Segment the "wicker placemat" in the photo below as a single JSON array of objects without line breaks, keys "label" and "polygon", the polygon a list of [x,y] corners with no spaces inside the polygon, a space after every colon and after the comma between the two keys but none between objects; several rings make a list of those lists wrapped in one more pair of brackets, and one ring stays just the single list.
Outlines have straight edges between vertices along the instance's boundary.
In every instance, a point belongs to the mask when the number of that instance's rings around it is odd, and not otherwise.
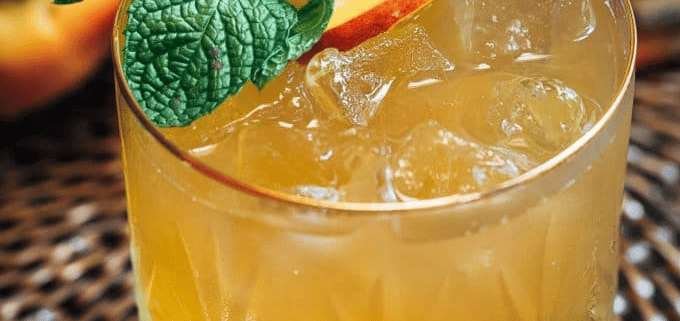
[{"label": "wicker placemat", "polygon": [[0,138],[0,320],[36,320],[41,321],[64,320],[136,320],[126,222],[125,199],[121,170],[120,147],[113,91],[112,70],[110,65],[104,68],[98,76],[75,94],[43,112],[17,123],[2,123],[4,137]]},{"label": "wicker placemat", "polygon": [[[121,170],[120,147],[114,101],[111,65],[107,65],[88,85],[49,109],[17,123],[1,123],[11,134],[0,138],[0,320],[90,320],[105,321],[137,319],[133,298],[132,272],[129,259],[124,192]],[[620,288],[614,307],[620,320],[644,320],[649,321],[680,320],[680,149],[680,66],[665,66],[642,73],[638,78],[622,229]]]},{"label": "wicker placemat", "polygon": [[626,320],[680,320],[680,211],[679,187],[680,176],[680,66],[667,65],[639,74],[636,85],[636,99],[633,115],[633,124],[628,158],[629,162],[622,225],[623,236],[621,244],[622,260],[620,279],[620,292],[615,304],[616,311]]}]

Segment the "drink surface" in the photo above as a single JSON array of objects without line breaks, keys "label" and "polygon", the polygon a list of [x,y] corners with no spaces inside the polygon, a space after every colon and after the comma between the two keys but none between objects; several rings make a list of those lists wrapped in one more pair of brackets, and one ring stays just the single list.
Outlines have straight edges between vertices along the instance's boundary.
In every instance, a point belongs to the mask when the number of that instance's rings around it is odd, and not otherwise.
[{"label": "drink surface", "polygon": [[[157,144],[137,122],[123,99],[119,99],[138,302],[142,320],[336,320],[340,321],[475,320],[612,320],[612,304],[616,283],[619,211],[621,202],[631,102],[629,94],[613,118],[591,146],[551,171],[554,181],[539,185],[528,182],[518,195],[533,197],[484,200],[455,209],[393,213],[339,213],[263,200],[222,187],[188,168]],[[589,130],[606,112],[625,72],[626,57],[615,25],[611,1],[461,1],[437,0],[388,32],[346,53],[326,49],[304,67],[295,63],[261,92],[249,85],[213,113],[188,127],[163,130],[163,134],[199,160],[244,182],[279,191],[334,202],[402,202],[489,190],[553,158]]]},{"label": "drink surface", "polygon": [[441,0],[433,3],[391,30],[346,53],[330,49],[319,54],[305,67],[293,62],[281,77],[259,93],[252,84],[209,116],[189,127],[167,130],[166,134],[200,160],[244,182],[293,194],[335,201],[364,202],[391,202],[433,198],[490,189],[539,165],[563,150],[594,125],[612,98],[615,82],[622,70],[610,45],[611,37],[605,4],[588,1],[516,2],[473,1],[469,4]]}]

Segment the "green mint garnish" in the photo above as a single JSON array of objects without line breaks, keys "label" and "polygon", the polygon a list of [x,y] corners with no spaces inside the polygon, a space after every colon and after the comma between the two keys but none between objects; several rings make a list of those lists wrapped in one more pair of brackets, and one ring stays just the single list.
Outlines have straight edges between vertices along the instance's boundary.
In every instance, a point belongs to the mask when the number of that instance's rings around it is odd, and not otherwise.
[{"label": "green mint garnish", "polygon": [[282,72],[289,61],[298,58],[316,43],[326,28],[333,11],[333,0],[312,0],[299,10],[285,0],[133,0],[129,8],[124,53],[123,69],[131,90],[149,119],[159,127],[186,126],[198,118],[211,112],[227,98],[239,92],[249,79],[260,89]]},{"label": "green mint garnish", "polygon": [[54,0],[53,3],[56,4],[60,5],[69,4],[80,2],[83,0]]}]

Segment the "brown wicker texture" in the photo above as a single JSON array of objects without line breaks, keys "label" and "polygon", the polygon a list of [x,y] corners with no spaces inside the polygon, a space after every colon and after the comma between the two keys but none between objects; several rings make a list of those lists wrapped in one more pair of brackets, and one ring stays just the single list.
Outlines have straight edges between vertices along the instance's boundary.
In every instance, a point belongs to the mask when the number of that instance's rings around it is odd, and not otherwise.
[{"label": "brown wicker texture", "polygon": [[[95,320],[99,321],[136,320],[126,220],[119,142],[115,112],[111,65],[81,90],[46,111],[18,123],[1,123],[13,133],[0,139],[0,320]],[[680,78],[680,67],[668,67],[646,72],[638,78],[622,230],[620,288],[614,307],[620,320],[642,320],[649,321],[680,320]]]},{"label": "brown wicker texture", "polygon": [[38,116],[16,123],[1,124],[11,132],[0,150],[0,320],[136,320],[126,224],[125,199],[121,170],[120,144],[117,131],[111,66],[107,66],[101,74],[76,95],[68,98]]},{"label": "brown wicker texture", "polygon": [[679,194],[680,176],[680,68],[672,67],[656,71],[649,71],[638,77],[630,148],[628,158],[629,165],[622,228],[623,237],[621,244],[622,261],[620,279],[620,293],[615,304],[615,309],[626,320],[647,320],[651,321],[680,320],[680,202]]}]

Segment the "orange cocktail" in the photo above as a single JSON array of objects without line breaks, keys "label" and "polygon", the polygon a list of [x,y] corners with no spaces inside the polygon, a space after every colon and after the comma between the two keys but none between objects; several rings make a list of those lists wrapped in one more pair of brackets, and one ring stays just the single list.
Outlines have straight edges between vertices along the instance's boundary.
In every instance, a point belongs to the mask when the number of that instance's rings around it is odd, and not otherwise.
[{"label": "orange cocktail", "polygon": [[[211,114],[184,128],[157,129],[142,115],[118,69],[118,95],[138,302],[143,320],[573,320],[613,320],[612,304],[617,282],[619,222],[632,99],[634,28],[629,1],[469,1],[435,0],[385,32],[344,53],[328,48],[304,63],[291,62],[282,75],[259,91],[251,83]],[[122,35],[116,34],[115,46],[119,65]],[[119,25],[125,21],[124,9],[119,16]]]}]

